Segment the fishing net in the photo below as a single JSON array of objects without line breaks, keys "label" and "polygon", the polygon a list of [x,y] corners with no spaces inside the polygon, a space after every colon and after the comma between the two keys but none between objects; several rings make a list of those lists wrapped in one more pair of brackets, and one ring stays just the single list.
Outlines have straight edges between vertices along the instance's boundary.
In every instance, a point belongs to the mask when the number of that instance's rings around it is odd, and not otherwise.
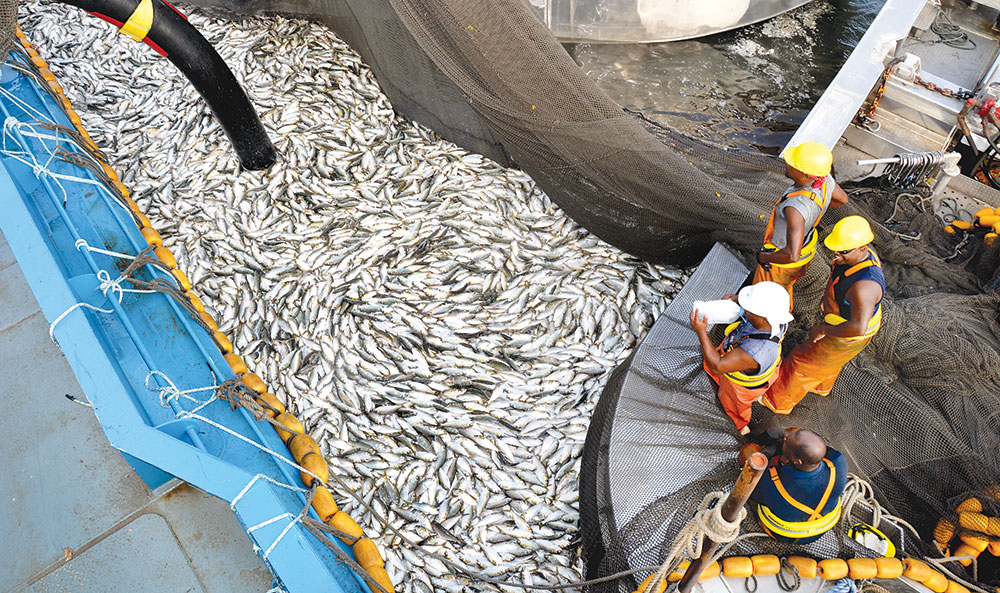
[{"label": "fishing net", "polygon": [[[648,260],[684,265],[699,261],[718,240],[748,255],[759,247],[768,210],[787,183],[777,158],[709,146],[623,109],[598,89],[520,0],[249,0],[195,0],[195,4],[221,7],[238,12],[271,11],[321,18],[364,57],[396,109],[460,145],[526,171],[565,212],[601,239]],[[955,506],[976,492],[986,505],[983,516],[1000,511],[990,489],[1000,482],[1000,336],[996,291],[998,247],[986,248],[978,238],[959,246],[964,237],[943,235],[923,196],[912,198],[873,187],[859,187],[852,205],[831,212],[822,223],[825,230],[843,215],[862,212],[878,223],[876,244],[885,264],[889,286],[882,330],[863,355],[847,366],[830,398],[808,397],[782,424],[813,428],[846,454],[853,471],[872,483],[885,509],[912,522],[927,540],[938,517],[957,518]],[[663,317],[634,356],[614,373],[597,407],[582,462],[580,508],[583,549],[590,578],[633,566],[654,564],[705,493],[731,483],[736,470],[733,458],[739,443],[697,362],[696,342],[686,334],[686,313],[680,318]],[[823,249],[796,288],[797,326],[785,343],[789,348],[814,320],[830,264]],[[832,532],[808,549],[819,556],[862,554],[862,550]],[[710,298],[738,287],[749,267],[721,273],[697,298]],[[780,549],[776,543],[760,539],[743,542],[734,553]],[[997,583],[996,566],[983,554],[978,579]],[[603,586],[607,590],[634,591],[634,579],[621,579]],[[927,545],[913,540],[907,549],[929,553]]]},{"label": "fishing net", "polygon": [[[753,411],[758,428],[804,426],[820,433],[847,456],[851,471],[871,484],[884,510],[908,521],[922,534],[924,541],[914,539],[899,526],[883,523],[879,528],[902,545],[906,554],[939,556],[930,543],[930,535],[941,516],[959,524],[956,507],[973,496],[983,504],[985,515],[997,516],[998,506],[998,396],[1000,385],[1000,299],[997,295],[934,293],[907,298],[888,297],[881,330],[864,354],[845,367],[830,397],[807,396],[788,417],[775,416],[760,406]],[[714,386],[701,367],[701,355],[686,318],[693,301],[731,292],[745,281],[750,268],[736,258],[722,259],[713,255],[705,260],[653,328],[635,354],[613,373],[595,410],[583,455],[580,494],[582,541],[590,579],[630,568],[656,565],[663,561],[664,547],[691,517],[706,492],[730,487],[737,469],[735,454],[741,442],[714,396]],[[806,554],[818,557],[874,555],[835,529],[808,546],[789,546],[764,537],[740,542],[727,554]],[[997,582],[996,559],[983,553],[978,568],[979,581]],[[804,337],[805,328],[818,319],[803,310],[794,332],[786,340],[786,349]],[[597,590],[634,592],[637,580],[597,586]],[[741,526],[743,534],[761,530],[752,514]],[[907,252],[906,246],[879,239],[886,252]],[[870,510],[859,506],[853,517],[859,521],[870,521]]]},{"label": "fishing net", "polygon": [[15,34],[15,28],[17,12],[17,4],[16,0],[0,0],[0,62],[5,61],[9,52],[13,47],[16,39]]}]

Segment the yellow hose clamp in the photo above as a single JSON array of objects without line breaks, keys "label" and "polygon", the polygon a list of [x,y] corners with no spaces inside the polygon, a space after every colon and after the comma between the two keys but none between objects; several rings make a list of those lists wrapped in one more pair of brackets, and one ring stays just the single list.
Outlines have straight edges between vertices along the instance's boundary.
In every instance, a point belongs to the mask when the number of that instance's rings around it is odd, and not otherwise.
[{"label": "yellow hose clamp", "polygon": [[120,29],[121,32],[138,42],[142,42],[150,31],[152,24],[154,10],[152,0],[140,0],[139,4],[129,18]]}]

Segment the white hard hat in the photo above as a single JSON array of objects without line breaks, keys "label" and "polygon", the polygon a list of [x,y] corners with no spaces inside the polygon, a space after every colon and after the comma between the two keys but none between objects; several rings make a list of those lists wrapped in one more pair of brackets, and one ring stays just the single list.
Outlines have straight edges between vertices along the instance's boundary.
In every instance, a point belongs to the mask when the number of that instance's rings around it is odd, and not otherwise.
[{"label": "white hard hat", "polygon": [[741,289],[738,294],[738,303],[744,310],[766,318],[772,326],[790,323],[795,317],[789,312],[790,304],[790,297],[785,288],[779,284],[769,281],[763,281]]}]

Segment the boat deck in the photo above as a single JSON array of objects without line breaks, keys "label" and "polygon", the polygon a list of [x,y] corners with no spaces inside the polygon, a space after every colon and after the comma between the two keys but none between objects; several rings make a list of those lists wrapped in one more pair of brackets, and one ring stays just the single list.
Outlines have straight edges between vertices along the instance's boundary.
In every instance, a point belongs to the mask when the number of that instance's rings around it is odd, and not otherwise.
[{"label": "boat deck", "polygon": [[18,402],[0,420],[5,437],[0,444],[4,480],[0,480],[0,540],[8,542],[0,559],[0,592],[131,592],[141,588],[145,591],[217,593],[267,591],[273,583],[270,573],[252,549],[251,542],[227,504],[176,479],[153,491],[109,443],[91,409],[66,397],[87,401],[61,350],[49,339],[47,323],[4,237],[0,233],[0,361],[0,381],[8,403]]}]

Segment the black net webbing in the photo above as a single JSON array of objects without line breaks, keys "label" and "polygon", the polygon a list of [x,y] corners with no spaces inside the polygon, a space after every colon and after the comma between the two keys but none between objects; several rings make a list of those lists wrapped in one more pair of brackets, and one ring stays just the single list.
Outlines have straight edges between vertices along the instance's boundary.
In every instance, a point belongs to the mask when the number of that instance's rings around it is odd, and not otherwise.
[{"label": "black net webbing", "polygon": [[244,11],[270,10],[321,18],[357,50],[371,67],[382,88],[398,111],[427,125],[446,138],[507,165],[515,164],[528,173],[571,217],[604,240],[648,260],[696,263],[717,239],[749,247],[758,240],[764,226],[764,213],[783,183],[777,160],[753,154],[719,151],[628,114],[595,86],[521,0],[499,0],[486,3],[469,0],[391,0],[384,2],[349,0],[293,0],[235,3],[225,0],[197,0],[194,4],[237,8]]},{"label": "black net webbing", "polygon": [[0,0],[0,63],[6,60],[8,54],[16,43],[15,28],[17,13],[17,0]]},{"label": "black net webbing", "polygon": [[[542,189],[574,219],[602,239],[647,260],[689,264],[699,261],[717,240],[750,254],[759,247],[768,210],[786,185],[778,159],[708,146],[623,110],[599,90],[520,0],[193,0],[195,4],[224,7],[238,12],[271,11],[321,18],[362,55],[397,111],[429,126],[446,139],[529,173]],[[926,535],[939,516],[953,516],[958,499],[1000,483],[1000,334],[996,285],[1000,244],[985,249],[980,237],[941,236],[940,225],[923,199],[860,187],[851,206],[832,211],[822,224],[826,230],[843,215],[861,212],[878,223],[876,245],[886,266],[889,289],[883,328],[871,346],[847,367],[830,398],[809,397],[787,421],[821,432],[848,455],[854,471],[872,481],[884,506],[914,523]],[[590,577],[608,573],[638,558],[654,559],[707,491],[731,481],[737,441],[717,402],[685,396],[712,392],[693,360],[693,342],[685,346],[690,367],[684,376],[649,375],[659,399],[635,417],[617,417],[621,403],[634,395],[622,387],[647,367],[637,366],[638,354],[614,374],[599,405],[581,469],[581,510],[584,548]],[[666,419],[632,435],[637,460],[649,438],[665,434],[671,445],[660,452],[675,456],[685,479],[674,486],[646,479],[612,483],[603,426],[631,421],[647,425]],[[813,321],[830,263],[823,249],[796,287],[797,336]],[[848,542],[824,541],[815,548],[818,555],[859,553]],[[980,566],[980,580],[998,581],[987,554]],[[769,542],[748,542],[740,551],[769,549]],[[624,485],[624,494],[613,500],[607,489]],[[608,589],[631,591],[627,578]],[[628,521],[605,520],[627,509]],[[994,513],[998,501],[983,494]]]}]

